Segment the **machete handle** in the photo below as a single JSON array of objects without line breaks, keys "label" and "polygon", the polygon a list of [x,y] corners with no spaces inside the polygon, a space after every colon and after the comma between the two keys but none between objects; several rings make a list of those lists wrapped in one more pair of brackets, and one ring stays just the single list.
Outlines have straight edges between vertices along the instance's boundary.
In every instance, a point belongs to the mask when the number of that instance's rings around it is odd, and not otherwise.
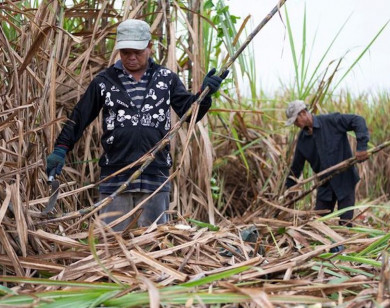
[{"label": "machete handle", "polygon": [[49,174],[48,181],[50,184],[55,178],[55,176],[56,168],[53,168],[50,172]]}]

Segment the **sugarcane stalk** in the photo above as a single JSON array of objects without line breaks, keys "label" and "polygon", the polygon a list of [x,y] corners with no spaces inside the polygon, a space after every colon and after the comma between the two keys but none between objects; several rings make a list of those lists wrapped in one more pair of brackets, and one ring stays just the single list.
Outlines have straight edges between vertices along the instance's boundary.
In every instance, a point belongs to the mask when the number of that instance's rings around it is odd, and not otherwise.
[{"label": "sugarcane stalk", "polygon": [[248,36],[244,42],[241,46],[229,60],[221,69],[219,73],[219,77],[220,76],[229,68],[242,52],[249,44],[258,33],[268,22],[280,9],[284,4],[287,0],[280,0],[278,3],[268,14],[259,24]]},{"label": "sugarcane stalk", "polygon": [[[139,159],[144,162],[139,169],[139,170],[132,174],[128,180],[116,191],[113,194],[89,207],[72,213],[65,214],[51,220],[47,220],[45,223],[61,221],[65,219],[71,219],[88,213],[97,208],[101,209],[112,201],[117,195],[125,190],[131,182],[135,180],[150,163],[154,160],[155,154],[161,150],[170,142],[190,116],[196,119],[199,104],[206,97],[210,90],[211,89],[207,86],[200,94],[198,98],[180,119],[171,129],[150,151]],[[258,33],[279,10],[287,0],[280,0],[278,3],[260,23],[249,35],[239,49],[231,56],[229,60],[221,69],[218,74],[220,77],[228,69],[249,44]],[[132,168],[139,163],[137,161],[123,168],[115,174],[125,171]],[[97,183],[98,184],[115,175],[112,175]]]}]

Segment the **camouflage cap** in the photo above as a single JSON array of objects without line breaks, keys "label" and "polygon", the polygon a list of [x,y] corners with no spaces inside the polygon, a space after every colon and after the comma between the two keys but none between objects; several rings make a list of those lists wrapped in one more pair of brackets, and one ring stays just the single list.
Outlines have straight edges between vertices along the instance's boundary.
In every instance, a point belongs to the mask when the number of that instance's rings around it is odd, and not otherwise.
[{"label": "camouflage cap", "polygon": [[145,22],[141,20],[133,19],[129,19],[120,23],[117,28],[117,32],[116,43],[115,49],[133,49],[142,50],[146,48],[148,44],[151,39],[150,26]]},{"label": "camouflage cap", "polygon": [[300,112],[305,109],[308,108],[302,100],[296,100],[289,103],[286,110],[287,121],[286,121],[285,125],[288,126],[292,125],[295,121],[299,113]]}]

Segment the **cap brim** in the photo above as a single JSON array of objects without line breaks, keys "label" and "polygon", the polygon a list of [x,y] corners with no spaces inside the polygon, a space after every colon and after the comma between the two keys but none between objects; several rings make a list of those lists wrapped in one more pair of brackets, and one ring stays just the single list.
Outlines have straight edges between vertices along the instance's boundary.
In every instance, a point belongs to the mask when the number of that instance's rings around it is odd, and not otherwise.
[{"label": "cap brim", "polygon": [[291,126],[295,121],[297,117],[297,115],[288,119],[287,120],[285,123],[285,126]]},{"label": "cap brim", "polygon": [[145,40],[147,41],[121,41],[117,42],[115,48],[116,50],[123,49],[134,49],[141,50],[146,49],[149,43],[149,40]]}]

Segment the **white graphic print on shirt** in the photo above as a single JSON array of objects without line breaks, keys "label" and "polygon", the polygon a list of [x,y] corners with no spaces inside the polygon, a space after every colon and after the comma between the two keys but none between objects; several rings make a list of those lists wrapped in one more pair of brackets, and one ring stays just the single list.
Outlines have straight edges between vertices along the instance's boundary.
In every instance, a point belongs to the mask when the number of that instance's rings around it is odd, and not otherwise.
[{"label": "white graphic print on shirt", "polygon": [[170,110],[168,109],[166,113],[166,122],[164,127],[166,131],[167,130],[168,131],[170,129],[171,125],[171,123]]},{"label": "white graphic print on shirt", "polygon": [[167,69],[163,68],[159,70],[161,71],[160,72],[162,76],[167,77],[170,73],[171,75],[171,71]]},{"label": "white graphic print on shirt", "polygon": [[168,152],[167,157],[167,161],[166,161],[168,166],[171,166],[172,164],[172,160],[170,155]]},{"label": "white graphic print on shirt", "polygon": [[165,120],[165,116],[164,111],[163,109],[159,109],[159,113],[157,114],[153,114],[152,118],[153,116],[153,118],[158,120],[159,122],[163,122]]},{"label": "white graphic print on shirt", "polygon": [[144,126],[151,126],[151,121],[152,117],[149,113],[147,114],[143,114],[141,120],[141,124]]},{"label": "white graphic print on shirt", "polygon": [[164,98],[161,98],[156,104],[155,106],[157,107],[163,103],[164,102]]},{"label": "white graphic print on shirt", "polygon": [[139,122],[139,118],[138,115],[135,115],[131,117],[131,121],[133,125],[133,126],[137,126],[138,122]]},{"label": "white graphic print on shirt", "polygon": [[115,125],[114,122],[114,121],[116,117],[115,111],[114,113],[110,108],[109,113],[110,115],[105,119],[107,126],[107,130],[113,130]]},{"label": "white graphic print on shirt", "polygon": [[124,120],[129,120],[131,119],[131,115],[127,115],[125,114],[125,110],[120,109],[119,111],[118,109],[118,114],[116,119],[117,119],[118,122],[122,123],[122,127],[124,126],[122,122],[126,121]]},{"label": "white graphic print on shirt", "polygon": [[165,82],[159,81],[156,85],[157,88],[163,90],[169,89],[168,88],[167,84],[163,83]]},{"label": "white graphic print on shirt", "polygon": [[106,105],[111,107],[115,105],[114,104],[111,100],[111,92],[107,92],[106,95],[105,99],[105,103]]},{"label": "white graphic print on shirt", "polygon": [[103,96],[106,89],[106,86],[102,81],[99,85],[99,86],[101,89],[101,96]]},{"label": "white graphic print on shirt", "polygon": [[157,98],[156,93],[155,95],[155,90],[153,89],[149,89],[149,93],[147,94],[145,98],[146,98],[146,99],[150,97],[154,100],[158,99]]},{"label": "white graphic print on shirt", "polygon": [[111,88],[111,91],[115,92],[119,92],[120,91],[114,84]]},{"label": "white graphic print on shirt", "polygon": [[106,143],[109,144],[113,144],[114,138],[114,136],[110,136],[107,140]]},{"label": "white graphic print on shirt", "polygon": [[[167,99],[164,97],[159,97],[160,95],[159,90],[166,91],[172,83],[172,80],[166,81],[160,81],[156,81],[155,89],[150,89],[144,99],[150,98],[154,101],[158,102],[150,104],[147,103],[143,105],[141,111],[143,114],[139,115],[139,114],[134,115],[126,114],[127,108],[135,107],[135,104],[131,100],[125,103],[116,98],[116,102],[112,102],[112,93],[107,91],[107,86],[103,83],[99,84],[101,96],[105,97],[105,105],[111,107],[115,105],[121,105],[126,108],[115,111],[111,109],[109,111],[109,116],[105,119],[107,126],[107,130],[114,130],[116,121],[116,124],[124,128],[126,120],[129,120],[132,126],[136,126],[140,124],[144,126],[154,127],[156,128],[163,124],[166,131],[167,131],[171,128],[170,109],[164,111],[164,108],[157,108],[164,103],[169,106],[170,102],[169,93]],[[171,71],[167,69],[160,69],[157,75],[159,77],[163,76],[166,77],[171,74]],[[109,89],[113,92],[120,92],[119,88],[112,84]],[[114,137],[112,136],[106,140],[106,144],[112,144],[114,141]],[[167,157],[167,163],[169,164],[170,157]],[[148,111],[153,111],[157,112],[152,114]],[[108,156],[107,159],[108,164]]]},{"label": "white graphic print on shirt", "polygon": [[146,104],[142,107],[141,112],[147,112],[154,108],[153,106],[149,104]]}]

